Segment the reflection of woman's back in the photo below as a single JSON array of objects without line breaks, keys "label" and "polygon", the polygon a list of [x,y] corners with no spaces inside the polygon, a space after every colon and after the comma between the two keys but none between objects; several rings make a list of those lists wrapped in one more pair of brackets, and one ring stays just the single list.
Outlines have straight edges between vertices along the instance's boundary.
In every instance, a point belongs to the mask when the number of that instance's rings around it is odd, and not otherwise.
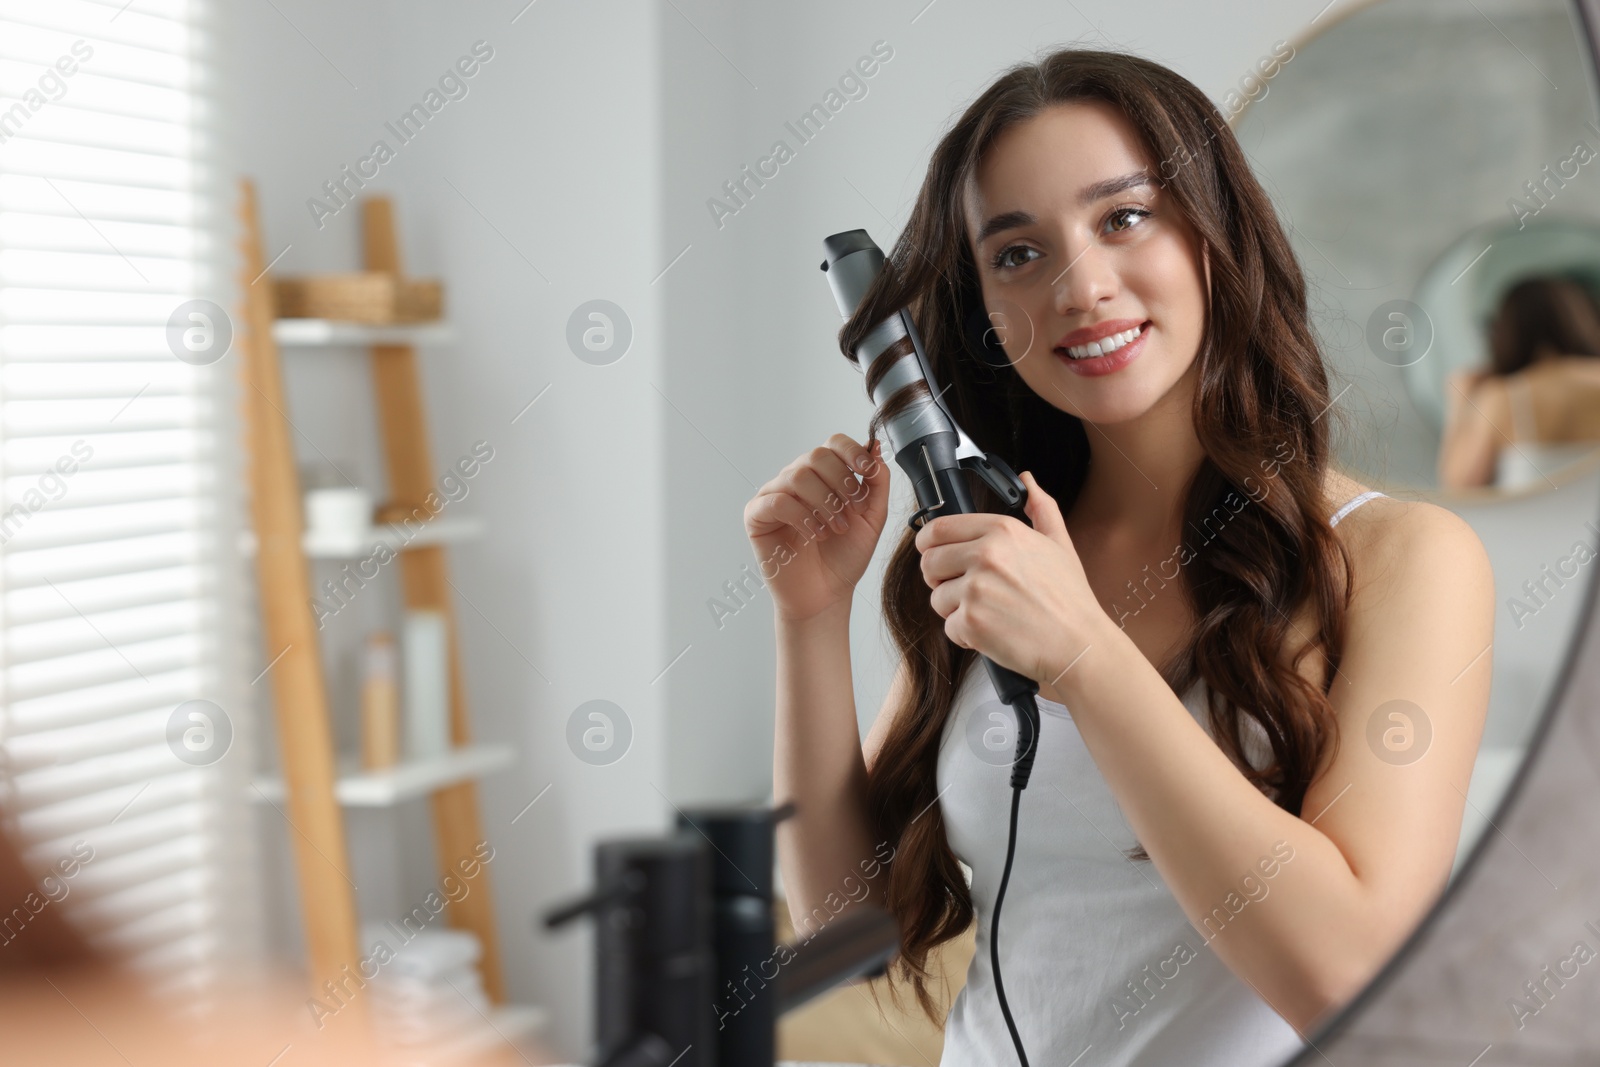
[{"label": "reflection of woman's back", "polygon": [[1531,367],[1503,378],[1512,438],[1497,454],[1495,485],[1504,489],[1541,482],[1547,475],[1591,453],[1600,441],[1600,361],[1588,355],[1544,358]]},{"label": "reflection of woman's back", "polygon": [[1460,439],[1449,443],[1478,455],[1481,474],[1465,484],[1489,482],[1502,489],[1539,483],[1566,465],[1591,453],[1600,442],[1600,358],[1600,312],[1583,288],[1571,280],[1539,276],[1521,281],[1505,293],[1489,332],[1491,371],[1475,379],[1462,414],[1463,421],[1483,423],[1482,449],[1473,449]]}]

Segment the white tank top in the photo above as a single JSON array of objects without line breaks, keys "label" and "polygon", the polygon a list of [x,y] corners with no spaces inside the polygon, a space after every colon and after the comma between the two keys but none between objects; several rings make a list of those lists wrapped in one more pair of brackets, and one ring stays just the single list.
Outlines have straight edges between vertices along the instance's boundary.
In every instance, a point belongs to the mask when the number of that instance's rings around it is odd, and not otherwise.
[{"label": "white tank top", "polygon": [[[1138,843],[1064,705],[1040,698],[1041,725],[1036,763],[1020,804],[1017,848],[1000,924],[1001,967],[1010,1008],[1031,1063],[1057,1067],[1280,1067],[1305,1046],[1297,1032],[1218,958],[1205,937],[1194,929],[1152,863],[1130,861],[1123,853]],[[976,951],[948,1018],[941,1067],[1015,1067],[1016,1055],[995,995],[990,958],[990,919],[1004,859],[1011,797],[1009,778],[1016,737],[1011,710],[1001,703],[981,663],[974,661],[967,671],[942,737],[936,779],[948,841],[958,858],[972,870],[971,892],[976,920]],[[1245,720],[1245,754],[1254,767],[1264,767],[1271,754],[1260,725]],[[1182,701],[1209,734],[1204,683],[1197,681]],[[1346,503],[1330,520],[1331,525],[1364,501],[1383,494],[1371,490]]]},{"label": "white tank top", "polygon": [[1568,465],[1591,455],[1600,444],[1596,441],[1546,442],[1539,440],[1530,384],[1522,372],[1506,375],[1505,384],[1508,393],[1515,440],[1502,445],[1497,455],[1493,485],[1498,488],[1513,489],[1544,482]]}]

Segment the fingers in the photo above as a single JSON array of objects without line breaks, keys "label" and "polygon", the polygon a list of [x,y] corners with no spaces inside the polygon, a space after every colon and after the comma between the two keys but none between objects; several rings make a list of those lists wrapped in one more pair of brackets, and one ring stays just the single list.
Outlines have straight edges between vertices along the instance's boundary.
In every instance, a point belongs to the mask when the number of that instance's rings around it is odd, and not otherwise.
[{"label": "fingers", "polygon": [[786,525],[804,540],[824,539],[831,533],[841,533],[851,527],[851,513],[866,517],[874,528],[881,526],[887,509],[889,471],[881,458],[881,440],[868,449],[847,434],[836,433],[828,441],[797,458],[766,485],[745,507],[746,531],[752,536],[770,535]]},{"label": "fingers", "polygon": [[975,540],[1006,522],[1009,517],[988,513],[974,513],[943,515],[930,520],[920,528],[914,540],[917,548],[924,553],[939,545]]},{"label": "fingers", "polygon": [[[816,447],[810,454],[809,469],[837,499],[831,503],[837,509],[862,498],[863,494],[844,456],[855,454],[849,451],[842,451],[831,443]],[[835,435],[836,439],[845,435]]]},{"label": "fingers", "polygon": [[925,582],[932,588],[938,588],[940,584],[962,576],[972,569],[977,559],[978,547],[977,541],[936,546],[922,554],[920,565]]},{"label": "fingers", "polygon": [[[870,513],[878,488],[887,486],[887,473],[881,462],[848,435],[840,433],[829,438],[828,442],[813,449],[789,467],[787,488],[817,515],[818,524],[829,523],[838,532],[848,528],[849,518],[845,512],[846,507],[860,513]],[[858,472],[864,475],[862,482],[857,480]]]},{"label": "fingers", "polygon": [[[746,530],[753,536],[767,535],[786,525],[804,540],[825,539],[830,532],[843,532],[850,527],[849,510],[870,514],[874,485],[886,485],[887,474],[872,454],[846,434],[834,434],[828,442],[798,457],[764,487],[746,507]],[[863,481],[858,481],[853,465],[870,472]]]},{"label": "fingers", "polygon": [[1037,482],[1031,471],[1024,471],[1021,477],[1028,490],[1025,511],[1036,530],[1055,540],[1070,544],[1070,537],[1058,504]]},{"label": "fingers", "polygon": [[861,475],[865,498],[859,505],[865,514],[874,525],[881,528],[887,516],[890,478],[889,464],[884,458],[884,440],[880,438],[873,441],[869,449],[852,453],[852,468]]},{"label": "fingers", "polygon": [[[879,439],[868,449],[848,434],[834,434],[818,452],[818,460],[813,465],[829,484],[859,512],[873,518],[875,527],[882,525],[883,512],[888,511],[888,468],[882,458],[883,442]],[[835,466],[831,459],[823,455],[829,450],[843,467]]]},{"label": "fingers", "polygon": [[[836,532],[844,532],[850,524],[845,512],[849,500],[834,488],[833,480],[824,476],[815,466],[802,466],[792,471],[789,491],[805,505],[811,515],[810,530],[819,532],[830,527]],[[835,464],[843,467],[842,461],[830,451],[825,459],[820,458],[813,462],[830,467]]]},{"label": "fingers", "polygon": [[888,479],[888,468],[882,457],[882,438],[875,440],[869,449],[845,434],[835,434],[828,442],[847,463],[852,471],[861,476],[866,485],[870,487],[886,484]]},{"label": "fingers", "polygon": [[768,536],[790,526],[805,539],[811,536],[807,531],[807,523],[815,524],[815,519],[808,507],[790,494],[780,491],[764,491],[747,505],[745,515],[746,530],[750,537]]},{"label": "fingers", "polygon": [[963,589],[965,582],[961,579],[956,579],[944,583],[935,588],[930,595],[930,605],[937,615],[946,620],[961,607]]}]

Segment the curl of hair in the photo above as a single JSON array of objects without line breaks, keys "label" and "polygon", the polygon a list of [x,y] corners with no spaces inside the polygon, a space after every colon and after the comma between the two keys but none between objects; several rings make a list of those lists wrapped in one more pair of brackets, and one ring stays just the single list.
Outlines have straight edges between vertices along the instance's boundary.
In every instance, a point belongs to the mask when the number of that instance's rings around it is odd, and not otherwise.
[{"label": "curl of hair", "polygon": [[[980,448],[1001,455],[1015,471],[1030,470],[1067,513],[1085,481],[1090,452],[1084,424],[1031,392],[1013,368],[984,365],[964,322],[985,310],[964,214],[965,194],[984,152],[1002,132],[1056,104],[1099,100],[1117,107],[1135,130],[1169,204],[1191,223],[1209,257],[1212,283],[1191,413],[1205,456],[1185,491],[1185,528],[1212,534],[1183,566],[1176,586],[1196,618],[1191,641],[1158,668],[1177,694],[1203,678],[1212,737],[1247,778],[1284,809],[1298,815],[1309,783],[1339,742],[1327,689],[1343,643],[1351,560],[1329,525],[1323,482],[1329,459],[1329,388],[1324,363],[1309,323],[1304,277],[1275,213],[1224,118],[1196,85],[1158,64],[1130,54],[1070,48],[1010,68],[972,103],[936,145],[910,219],[873,284],[838,336],[847,359],[875,325],[908,307],[924,339],[926,356],[953,414]],[[936,780],[939,745],[956,692],[977,657],[948,639],[922,579],[913,530],[905,529],[883,578],[882,610],[912,684],[868,775],[868,814],[875,837],[897,845],[884,902],[901,924],[902,948],[891,969],[930,1017],[937,1019],[927,963],[930,949],[964,932],[975,918],[971,895],[945,833]],[[1309,598],[1315,628],[1294,656],[1282,654],[1294,632],[1290,619]],[[1330,666],[1320,687],[1306,679],[1298,665],[1315,647]],[[1243,743],[1250,722],[1271,751],[1265,766],[1252,765]],[[906,341],[870,367],[868,395],[897,356],[910,351]],[[974,477],[972,495],[980,510],[1003,513],[1001,502]],[[913,399],[909,388],[873,417],[874,440],[893,410]],[[1149,860],[1141,845],[1129,857]]]}]

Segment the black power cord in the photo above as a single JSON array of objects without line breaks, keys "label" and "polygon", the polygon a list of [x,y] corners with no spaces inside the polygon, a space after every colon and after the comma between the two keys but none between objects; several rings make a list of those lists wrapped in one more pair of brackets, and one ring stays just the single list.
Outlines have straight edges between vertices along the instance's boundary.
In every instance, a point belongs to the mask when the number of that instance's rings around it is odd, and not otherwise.
[{"label": "black power cord", "polygon": [[1004,990],[999,959],[998,933],[1001,910],[1015,855],[1020,797],[1028,782],[1036,753],[1040,720],[1035,695],[1023,692],[1014,703],[1018,727],[1017,756],[1012,766],[1012,798],[1010,811],[1007,849],[991,921],[990,942],[991,965],[997,996],[1001,1010],[1022,1067],[1029,1067],[1029,1062],[1009,1006]]}]

